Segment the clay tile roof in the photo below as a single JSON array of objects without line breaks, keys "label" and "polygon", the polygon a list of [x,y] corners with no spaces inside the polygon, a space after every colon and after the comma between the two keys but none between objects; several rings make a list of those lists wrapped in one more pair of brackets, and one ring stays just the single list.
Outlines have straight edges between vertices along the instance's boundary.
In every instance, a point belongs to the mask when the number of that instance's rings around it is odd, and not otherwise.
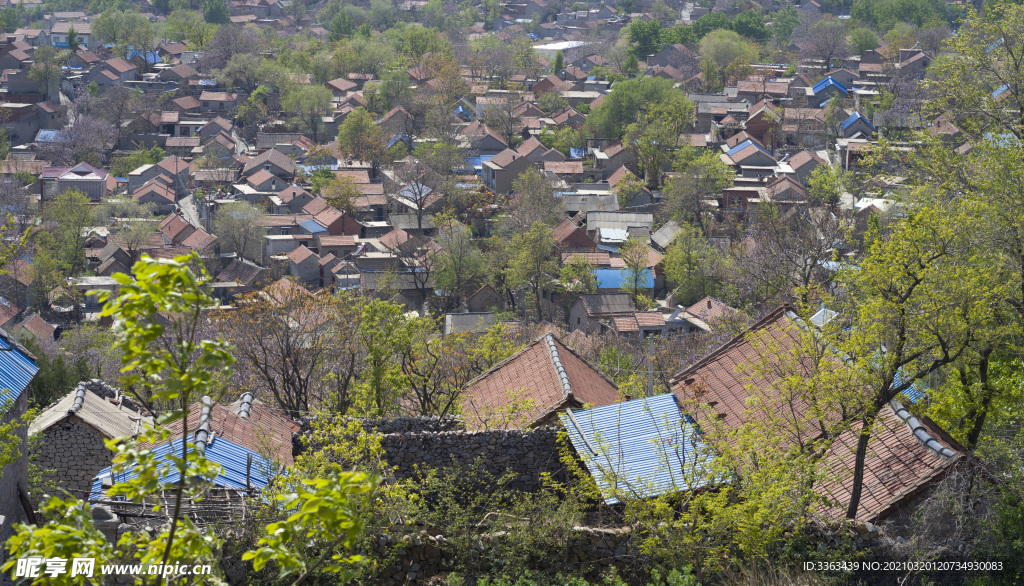
[{"label": "clay tile roof", "polygon": [[487,162],[500,167],[506,167],[521,156],[516,153],[517,152],[507,148],[493,157]]},{"label": "clay tile roof", "polygon": [[251,175],[247,178],[247,182],[254,186],[257,186],[265,182],[277,178],[269,172],[263,169],[261,169]]},{"label": "clay tile roof", "polygon": [[12,303],[0,296],[0,324],[6,323],[12,319],[22,310]]},{"label": "clay tile roof", "polygon": [[567,219],[563,219],[552,231],[552,238],[559,242],[562,241],[580,228]]},{"label": "clay tile roof", "polygon": [[[752,373],[751,366],[775,356],[786,355],[801,344],[800,327],[784,305],[753,325],[748,332],[741,334],[695,364],[674,376],[671,381],[672,391],[685,403],[694,400],[696,395],[716,413],[696,413],[699,422],[712,415],[728,428],[734,428],[753,417],[768,417],[765,413],[750,408],[747,401],[751,388],[761,388],[769,392],[776,379],[764,369]],[[922,421],[918,432],[931,437],[930,445],[939,446],[954,458],[945,457],[922,443],[908,425],[898,417],[890,406],[885,406],[879,416],[879,429],[874,432],[869,442],[862,497],[857,517],[861,520],[884,519],[915,494],[922,487],[939,480],[951,464],[957,461],[956,452],[963,451],[948,435],[928,420]],[[852,472],[858,433],[855,426],[837,437],[824,458],[831,471],[826,477],[840,477],[842,481],[825,481],[821,488],[838,506],[825,509],[826,516],[841,519],[850,496],[851,486],[848,476]],[[845,368],[842,362],[835,360],[835,369]]]},{"label": "clay tile roof", "polygon": [[328,236],[319,236],[319,243],[321,247],[355,246],[355,236],[349,235],[332,235]]},{"label": "clay tile roof", "polygon": [[395,250],[402,244],[408,241],[411,237],[406,231],[396,228],[379,238],[379,240],[382,245],[391,250]]},{"label": "clay tile roof", "polygon": [[249,285],[265,270],[261,267],[243,259],[233,259],[221,272],[216,275],[215,280],[219,282],[235,282],[244,285]]},{"label": "clay tile roof", "polygon": [[184,110],[190,110],[197,109],[201,106],[201,102],[197,98],[193,96],[186,96],[174,99],[173,102],[175,104],[180,108]]},{"label": "clay tile roof", "polygon": [[302,209],[303,212],[314,216],[320,213],[329,207],[326,200],[318,196],[306,203]]},{"label": "clay tile roof", "polygon": [[23,328],[31,333],[37,338],[41,340],[50,339],[52,341],[56,327],[46,323],[38,314],[34,314],[19,325]]},{"label": "clay tile roof", "polygon": [[707,296],[686,309],[687,312],[694,315],[706,322],[719,320],[736,314],[737,310],[731,307],[725,303],[713,297]]},{"label": "clay tile roof", "polygon": [[[495,366],[467,385],[464,395],[463,404],[467,427],[474,428],[489,426],[512,428],[525,428],[541,423],[557,410],[582,404],[607,405],[619,402],[620,394],[614,384],[575,352],[563,344],[553,334],[547,334]],[[516,398],[532,402],[522,413],[518,421],[504,422],[487,421],[487,414],[496,412]]]},{"label": "clay tile roof", "polygon": [[200,229],[196,229],[194,232],[182,240],[181,244],[196,251],[200,251],[205,249],[212,245],[217,240],[216,236],[208,233],[204,230]]},{"label": "clay tile roof", "polygon": [[657,311],[653,311],[651,312],[638,312],[634,314],[634,318],[640,327],[662,327],[666,324],[663,313]]},{"label": "clay tile roof", "polygon": [[[210,420],[210,429],[213,434],[213,441],[222,438],[258,454],[265,452],[264,446],[268,446],[273,452],[273,458],[279,460],[286,465],[293,464],[292,447],[292,434],[300,428],[282,413],[256,401],[251,405],[248,420],[237,416],[238,404],[227,407],[217,404],[212,405]],[[198,427],[201,405],[197,403],[190,408],[188,419],[188,429],[194,430]],[[172,437],[181,435],[181,420],[166,426],[172,431]]]},{"label": "clay tile roof", "polygon": [[627,316],[623,316],[613,317],[613,323],[615,331],[622,333],[638,332],[639,330],[638,324],[636,319],[632,314]]},{"label": "clay tile roof", "polygon": [[104,63],[118,73],[124,73],[130,71],[135,70],[136,66],[120,57],[109,59]]},{"label": "clay tile roof", "polygon": [[294,264],[300,264],[308,259],[317,257],[317,255],[308,248],[302,245],[301,245],[296,248],[287,254],[287,256]]},{"label": "clay tile roof", "polygon": [[810,162],[815,161],[819,164],[825,164],[825,161],[821,159],[822,158],[812,151],[806,150],[802,150],[790,158],[788,162],[793,169],[799,169]]},{"label": "clay tile roof", "polygon": [[180,234],[189,229],[195,229],[191,225],[178,215],[174,214],[169,214],[159,225],[159,231],[169,238],[170,240],[175,241]]},{"label": "clay tile roof", "polygon": [[294,162],[285,154],[275,149],[271,149],[247,161],[242,173],[248,173],[252,170],[258,168],[262,168],[264,164],[270,163],[279,167],[289,173],[294,172]]},{"label": "clay tile roof", "polygon": [[346,92],[355,90],[358,86],[357,84],[343,77],[327,81],[326,85],[335,92]]}]

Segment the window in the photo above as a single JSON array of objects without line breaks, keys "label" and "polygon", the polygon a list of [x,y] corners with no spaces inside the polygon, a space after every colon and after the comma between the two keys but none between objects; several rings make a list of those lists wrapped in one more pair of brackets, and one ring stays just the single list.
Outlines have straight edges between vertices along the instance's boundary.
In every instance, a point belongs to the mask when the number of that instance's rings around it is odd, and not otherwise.
[{"label": "window", "polygon": [[204,108],[209,106],[209,102],[204,101],[202,104]]},{"label": "window", "polygon": [[271,168],[271,164],[267,163],[265,164],[264,165],[264,170],[268,171],[269,172]]}]

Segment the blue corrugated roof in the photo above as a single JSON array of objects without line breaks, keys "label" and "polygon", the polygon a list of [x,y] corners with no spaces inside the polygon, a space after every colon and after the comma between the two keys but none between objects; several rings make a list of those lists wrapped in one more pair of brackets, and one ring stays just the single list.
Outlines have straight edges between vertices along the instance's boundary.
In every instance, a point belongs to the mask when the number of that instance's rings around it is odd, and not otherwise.
[{"label": "blue corrugated roof", "polygon": [[318,223],[314,220],[310,219],[311,220],[307,220],[299,222],[298,225],[311,234],[315,234],[328,231],[327,229]]},{"label": "blue corrugated roof", "polygon": [[748,146],[753,145],[766,154],[770,156],[772,155],[766,149],[762,147],[757,143],[749,139],[738,144],[727,151],[727,155],[731,156],[739,152]]},{"label": "blue corrugated roof", "polygon": [[[204,452],[207,459],[222,466],[224,470],[213,480],[216,486],[244,490],[246,486],[246,473],[248,456],[252,455],[252,465],[250,469],[250,486],[259,489],[265,487],[270,481],[267,471],[273,469],[273,464],[263,456],[218,436],[215,436]],[[108,467],[98,473],[93,481],[90,499],[102,498],[103,494],[103,479],[111,477],[111,467]],[[172,442],[154,448],[153,452],[159,461],[164,459],[170,451],[180,455],[183,441],[178,439]],[[136,477],[137,473],[132,466],[123,474],[116,475],[115,483],[122,482]],[[167,484],[176,483],[179,479],[177,472],[173,470],[161,480]],[[194,448],[190,447],[188,452],[192,452]]]},{"label": "blue corrugated roof", "polygon": [[699,429],[692,419],[682,413],[675,395],[667,394],[585,410],[560,414],[560,418],[576,451],[580,454],[603,494],[607,504],[619,503],[618,495],[644,498],[702,487],[713,479],[710,463],[714,456],[702,440]]},{"label": "blue corrugated roof", "polygon": [[845,130],[859,119],[864,121],[873,131],[876,128],[862,115],[858,112],[854,112],[841,124],[841,128]]},{"label": "blue corrugated roof", "polygon": [[0,413],[6,413],[8,406],[16,400],[24,391],[38,371],[38,367],[33,359],[17,345],[11,342],[11,338],[5,330],[0,329]]},{"label": "blue corrugated roof", "polygon": [[36,142],[58,142],[60,139],[60,130],[39,130],[36,136]]},{"label": "blue corrugated roof", "polygon": [[[627,269],[595,269],[594,273],[596,277],[598,285],[598,289],[619,289],[628,288],[627,284],[630,279]],[[645,270],[644,278],[639,286],[644,289],[650,289],[654,287],[654,281],[653,272],[649,268]]]},{"label": "blue corrugated roof", "polygon": [[153,50],[145,52],[135,49],[129,49],[128,60],[134,59],[137,56],[143,56],[146,62],[151,65],[161,62],[161,58],[156,50]]},{"label": "blue corrugated roof", "polygon": [[816,95],[825,89],[830,86],[834,86],[845,94],[848,93],[848,89],[842,84],[831,77],[827,77],[820,81],[812,87],[812,92]]}]

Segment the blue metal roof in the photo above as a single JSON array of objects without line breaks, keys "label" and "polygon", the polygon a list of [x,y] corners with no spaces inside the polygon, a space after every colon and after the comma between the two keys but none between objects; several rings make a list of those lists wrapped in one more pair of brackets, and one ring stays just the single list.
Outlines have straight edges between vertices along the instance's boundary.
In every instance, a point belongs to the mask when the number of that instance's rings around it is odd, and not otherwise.
[{"label": "blue metal roof", "polygon": [[703,487],[714,479],[709,465],[715,456],[702,440],[700,431],[693,419],[682,413],[675,395],[667,394],[592,409],[559,414],[573,445],[603,493],[607,505],[620,502],[618,496],[644,498]]},{"label": "blue metal roof", "polygon": [[845,130],[855,123],[858,119],[861,120],[869,126],[873,131],[875,128],[868,119],[858,112],[854,112],[841,124],[841,128]]},{"label": "blue metal roof", "polygon": [[992,92],[991,95],[992,98],[997,98],[1010,88],[1009,84],[1004,84]]},{"label": "blue metal roof", "polygon": [[14,402],[24,391],[30,383],[39,369],[34,360],[18,345],[12,342],[6,331],[0,329],[0,413],[6,413],[8,406]]},{"label": "blue metal roof", "polygon": [[39,130],[36,136],[36,142],[58,142],[60,139],[60,133],[63,131],[57,130]]},{"label": "blue metal roof", "polygon": [[[206,459],[221,465],[224,470],[213,480],[216,486],[242,490],[246,490],[246,472],[248,456],[252,455],[252,463],[249,476],[251,488],[263,489],[269,482],[272,475],[268,476],[266,471],[274,469],[273,463],[263,456],[218,436],[214,436],[212,442],[207,445],[205,452]],[[112,467],[107,467],[98,473],[92,484],[90,500],[104,497],[103,480],[111,477]],[[154,448],[153,452],[158,460],[163,460],[171,450],[177,454],[181,454],[182,440],[178,439],[171,442]],[[137,473],[132,466],[126,472],[117,475],[115,482],[122,482],[137,477]],[[178,483],[179,477],[177,471],[173,470],[161,480],[166,484]],[[195,447],[189,447],[189,453],[193,451]]]},{"label": "blue metal roof", "polygon": [[739,152],[748,146],[753,145],[766,154],[770,156],[772,155],[764,148],[752,140],[748,139],[738,144],[727,151],[727,155],[731,156]]},{"label": "blue metal roof", "polygon": [[325,232],[328,230],[314,220],[310,219],[298,223],[298,225],[308,232],[310,234],[315,234]]},{"label": "blue metal roof", "polygon": [[[598,289],[621,289],[628,288],[627,285],[632,286],[628,283],[630,278],[626,269],[595,269],[594,273],[596,277]],[[649,268],[644,270],[644,277],[640,284],[640,288],[646,289],[650,289],[654,287],[654,281],[653,272]]]},{"label": "blue metal roof", "polygon": [[580,159],[585,158],[586,154],[586,148],[570,147],[570,158],[575,159]]},{"label": "blue metal roof", "polygon": [[831,77],[827,77],[820,81],[812,87],[812,92],[816,95],[830,86],[834,86],[845,94],[849,93],[847,88],[842,84]]},{"label": "blue metal roof", "polygon": [[398,134],[390,139],[387,144],[387,148],[390,148],[400,141],[404,141],[408,144],[410,141],[408,136],[404,134]]},{"label": "blue metal roof", "polygon": [[161,62],[162,60],[157,51],[155,50],[145,52],[137,49],[129,49],[128,60],[134,59],[137,56],[143,56],[146,63],[152,65]]}]

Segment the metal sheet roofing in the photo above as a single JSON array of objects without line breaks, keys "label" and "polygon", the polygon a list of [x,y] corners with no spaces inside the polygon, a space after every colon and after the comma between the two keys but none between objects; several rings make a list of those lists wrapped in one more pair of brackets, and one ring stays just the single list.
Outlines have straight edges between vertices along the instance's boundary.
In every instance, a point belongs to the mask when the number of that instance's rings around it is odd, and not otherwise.
[{"label": "metal sheet roofing", "polygon": [[[252,464],[249,468],[250,487],[261,489],[265,487],[276,472],[272,463],[261,455],[215,435],[209,442],[205,450],[205,455],[207,459],[222,466],[224,470],[213,480],[216,486],[246,491],[246,474],[248,458],[252,456]],[[111,478],[112,468],[108,467],[98,473],[93,482],[89,500],[104,498],[103,480]],[[158,460],[164,460],[170,451],[180,455],[182,447],[182,439],[177,440],[154,448],[153,452]],[[121,482],[137,477],[137,473],[133,467],[115,477],[114,483]],[[177,472],[173,470],[161,480],[167,484],[176,483],[179,479]],[[195,450],[193,446],[188,448],[190,454]]]},{"label": "metal sheet roofing", "polygon": [[[594,273],[596,277],[598,285],[598,289],[625,289],[631,287],[631,284],[627,285],[630,278],[626,269],[595,269]],[[644,275],[639,288],[649,289],[654,287],[654,277],[650,268],[644,270]]]},{"label": "metal sheet roofing", "polygon": [[13,341],[5,330],[0,329],[0,413],[6,413],[8,406],[18,398],[30,383],[39,369],[31,355],[21,346]]},{"label": "metal sheet roofing", "polygon": [[324,227],[312,219],[299,222],[298,225],[311,234],[315,234],[323,232],[327,232],[327,228]]},{"label": "metal sheet roofing", "polygon": [[858,120],[862,120],[873,130],[876,128],[863,115],[858,112],[853,112],[841,125],[841,127],[844,131],[848,128]]},{"label": "metal sheet roofing", "polygon": [[645,498],[702,487],[713,479],[710,464],[714,456],[701,438],[701,433],[692,418],[683,414],[675,396],[671,393],[559,415],[577,452],[581,456],[609,505],[620,502],[619,497]]},{"label": "metal sheet roofing", "polygon": [[738,144],[727,151],[726,155],[732,156],[735,154],[752,145],[756,147],[767,155],[771,156],[771,154],[764,148],[750,139],[748,139]]},{"label": "metal sheet roofing", "polygon": [[848,89],[842,84],[831,77],[827,77],[820,81],[812,87],[812,91],[815,95],[818,94],[829,86],[834,86],[845,94],[848,93]]}]

